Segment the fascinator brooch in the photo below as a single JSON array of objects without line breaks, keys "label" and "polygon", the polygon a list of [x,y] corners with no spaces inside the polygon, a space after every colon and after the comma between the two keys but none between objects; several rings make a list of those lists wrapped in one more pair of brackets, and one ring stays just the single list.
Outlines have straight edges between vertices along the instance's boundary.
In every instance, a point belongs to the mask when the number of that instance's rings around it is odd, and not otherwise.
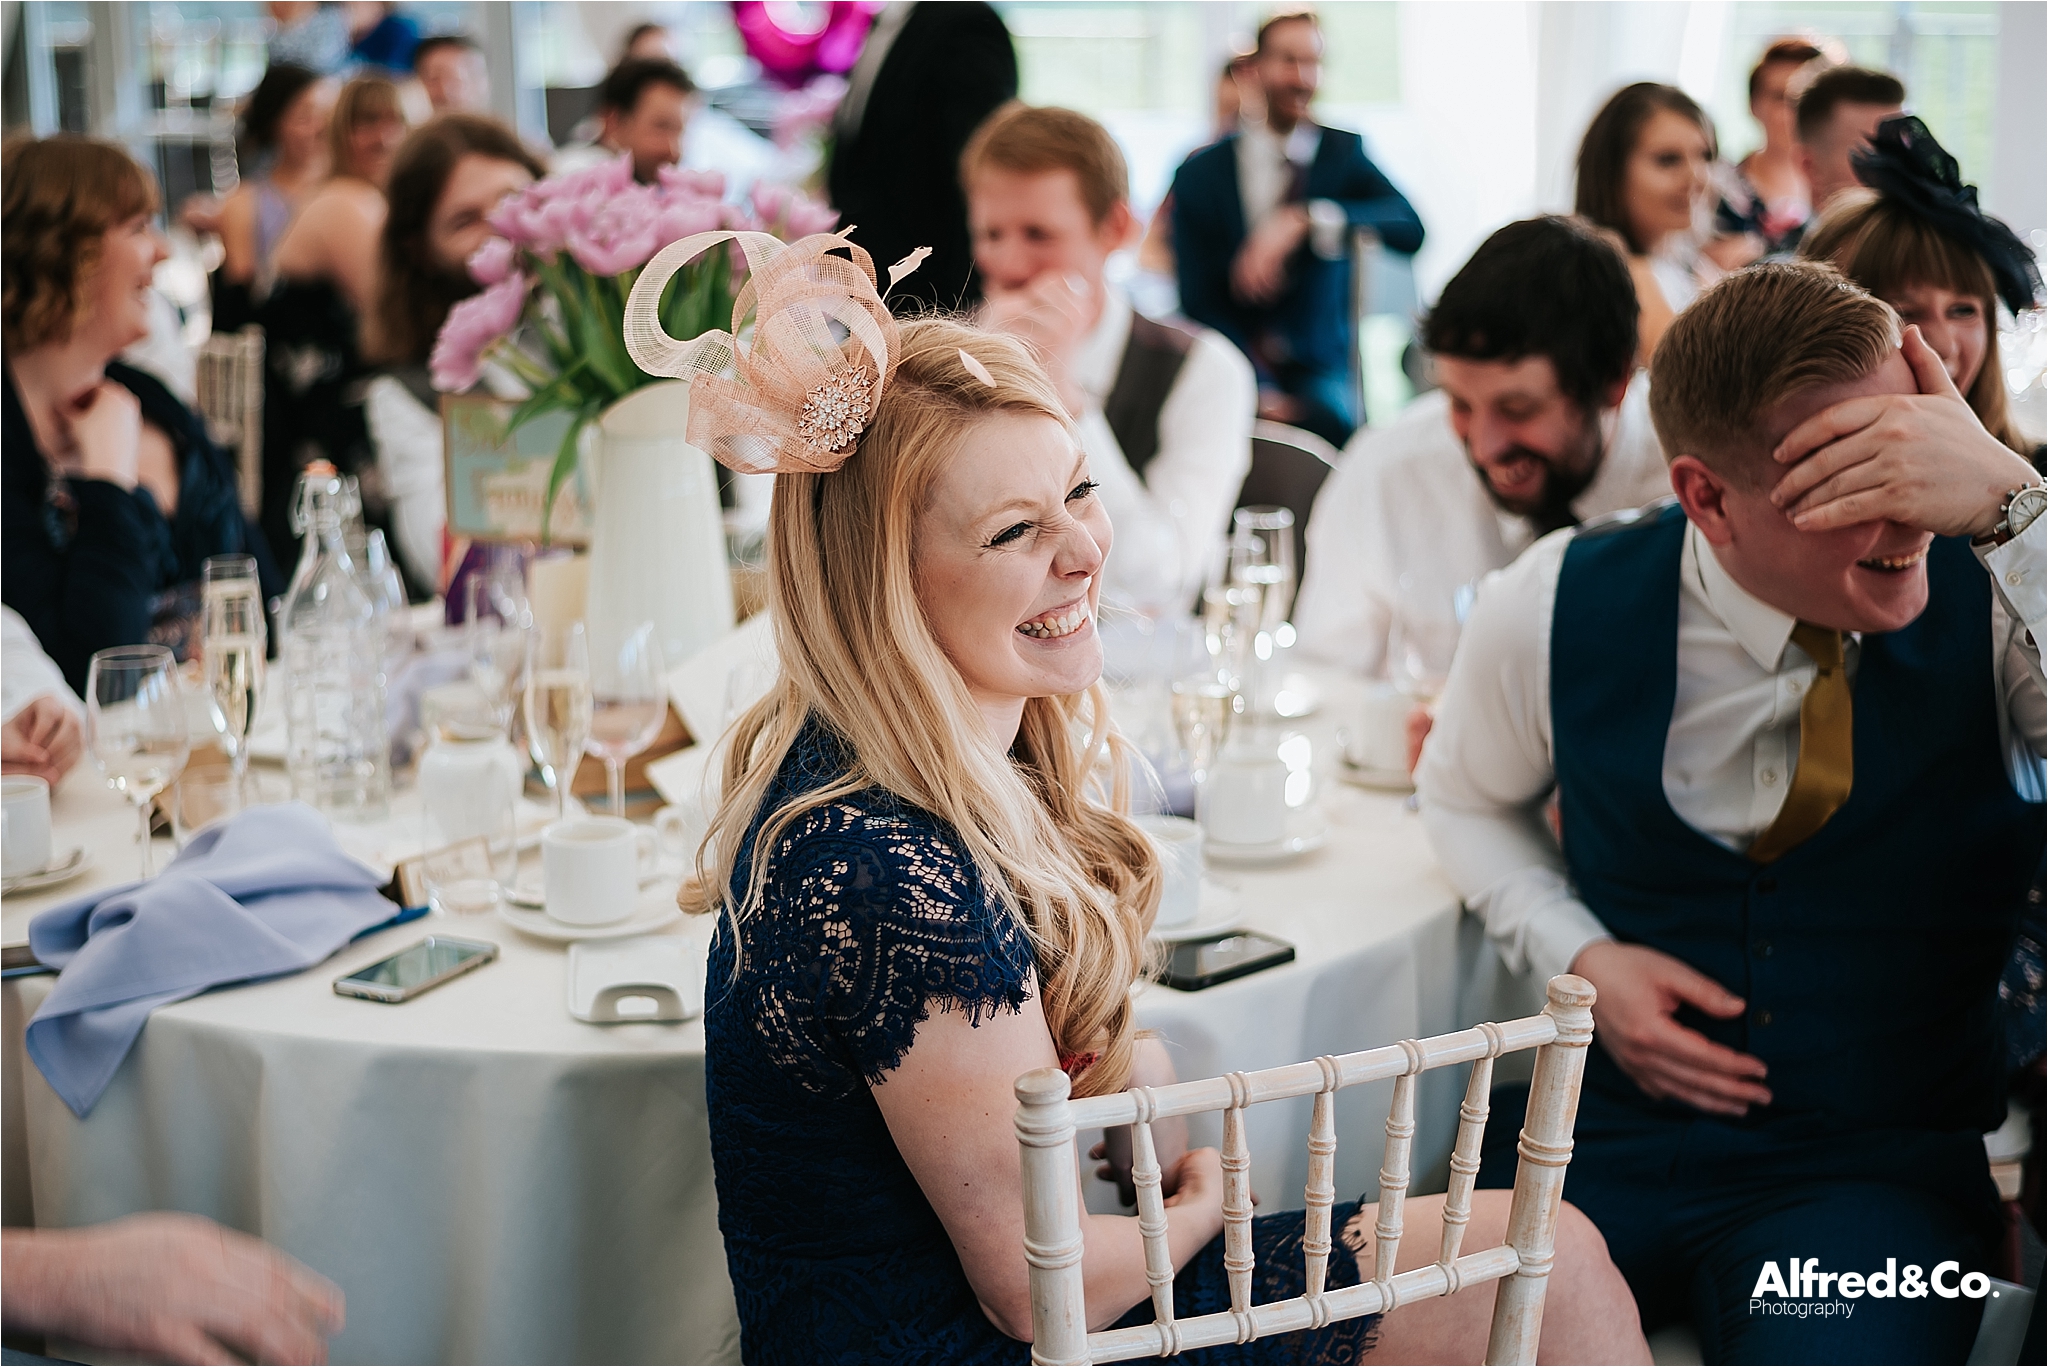
[{"label": "fascinator brooch", "polygon": [[[871,257],[843,234],[814,234],[787,245],[765,233],[723,230],[684,237],[656,254],[638,277],[624,311],[624,340],[630,356],[647,373],[687,379],[692,387],[687,439],[733,470],[745,473],[823,473],[835,470],[853,454],[859,436],[872,419],[893,369],[900,333],[880,294]],[[668,281],[694,257],[729,241],[737,245],[750,271],[734,302],[732,332],[714,330],[686,343],[666,334],[657,307]],[[920,264],[930,249],[921,249],[889,269],[890,287]],[[754,328],[744,342],[739,336],[750,313]]]},{"label": "fascinator brooch", "polygon": [[1900,115],[1881,122],[1869,148],[1853,156],[1854,169],[1862,183],[1905,208],[1935,230],[1975,252],[1990,267],[1999,296],[2016,315],[2038,305],[2043,295],[2043,278],[2033,252],[2004,222],[1981,211],[1976,187],[1962,183],[1958,162],[1941,146],[1918,116]]}]

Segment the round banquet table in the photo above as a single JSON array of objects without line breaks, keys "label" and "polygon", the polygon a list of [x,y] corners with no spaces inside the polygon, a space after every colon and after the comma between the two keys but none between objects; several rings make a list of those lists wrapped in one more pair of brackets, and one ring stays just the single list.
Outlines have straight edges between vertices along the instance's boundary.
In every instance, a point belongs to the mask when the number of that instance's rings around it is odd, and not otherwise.
[{"label": "round banquet table", "polygon": [[[582,1024],[565,1010],[565,951],[491,918],[457,917],[383,930],[299,975],[224,989],[158,1010],[90,1115],[75,1119],[24,1055],[23,1028],[55,980],[45,974],[6,980],[1,1115],[6,1223],[72,1227],[149,1209],[190,1210],[262,1236],[337,1282],[348,1296],[347,1326],[331,1347],[334,1362],[736,1362],[738,1327],[719,1236],[705,1113],[701,1024]],[[1215,870],[1241,895],[1242,923],[1295,944],[1296,961],[1196,993],[1143,987],[1139,1020],[1164,1034],[1183,1078],[1259,1068],[1534,1012],[1542,988],[1507,974],[1436,868],[1418,819],[1397,795],[1360,790],[1335,779],[1334,727],[1356,695],[1346,681],[1324,677],[1325,707],[1299,727],[1317,743],[1318,797],[1332,827],[1325,847],[1279,868]],[[133,817],[86,761],[53,799],[58,849],[85,842],[96,864],[72,886],[5,900],[4,940],[19,944],[34,913],[133,870]],[[331,981],[411,943],[428,929],[496,942],[501,959],[397,1007],[336,996]],[[1307,1101],[1261,1105],[1249,1113],[1254,1185],[1268,1210],[1299,1206],[1306,1175]],[[1375,1192],[1390,1083],[1339,1095],[1339,1196]],[[1444,1069],[1419,1089],[1415,1190],[1442,1190],[1463,1080]],[[1113,1210],[1112,1189],[1090,1179],[1089,1205]],[[709,925],[684,922],[674,929],[701,948]]]}]

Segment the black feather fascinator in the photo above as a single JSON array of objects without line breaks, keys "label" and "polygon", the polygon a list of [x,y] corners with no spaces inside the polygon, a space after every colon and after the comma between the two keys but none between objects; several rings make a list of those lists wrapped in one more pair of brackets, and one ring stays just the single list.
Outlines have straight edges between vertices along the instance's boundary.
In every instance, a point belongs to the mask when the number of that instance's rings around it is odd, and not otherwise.
[{"label": "black feather fascinator", "polygon": [[1918,116],[1900,115],[1881,122],[1868,150],[1855,153],[1852,164],[1861,182],[1918,216],[1937,231],[1974,251],[1991,269],[2000,299],[2016,314],[2039,305],[2044,291],[2042,274],[2033,252],[2004,222],[1981,211],[1976,187],[1961,182],[1959,164],[1936,140]]}]

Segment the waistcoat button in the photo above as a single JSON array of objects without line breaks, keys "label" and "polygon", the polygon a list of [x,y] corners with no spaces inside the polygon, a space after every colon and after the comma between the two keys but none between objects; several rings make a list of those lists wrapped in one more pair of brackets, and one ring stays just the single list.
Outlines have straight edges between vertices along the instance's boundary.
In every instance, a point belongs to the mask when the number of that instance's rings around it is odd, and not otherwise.
[{"label": "waistcoat button", "polygon": [[1767,1008],[1759,1008],[1753,1014],[1753,1023],[1760,1027],[1769,1027],[1773,1021],[1772,1012]]},{"label": "waistcoat button", "polygon": [[1767,958],[1773,954],[1774,946],[1769,940],[1756,942],[1754,952],[1758,957]]}]

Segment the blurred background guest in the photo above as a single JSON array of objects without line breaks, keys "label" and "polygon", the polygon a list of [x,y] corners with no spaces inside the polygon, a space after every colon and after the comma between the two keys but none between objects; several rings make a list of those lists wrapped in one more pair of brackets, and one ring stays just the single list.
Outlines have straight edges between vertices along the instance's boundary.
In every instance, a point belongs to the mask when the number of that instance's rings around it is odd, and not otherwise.
[{"label": "blurred background guest", "polygon": [[305,67],[273,62],[242,110],[239,155],[246,164],[237,186],[222,204],[217,221],[223,256],[212,283],[213,330],[223,333],[235,331],[251,320],[255,304],[267,293],[274,271],[274,255],[296,213],[327,178],[330,166],[329,126],[336,97],[335,83]]},{"label": "blurred background guest", "polygon": [[[1259,123],[1264,119],[1263,97],[1250,70],[1249,57],[1235,52],[1223,62],[1213,93],[1213,119],[1210,136],[1204,147],[1233,134],[1242,122]],[[1159,275],[1171,280],[1175,273],[1175,259],[1172,246],[1173,199],[1170,187],[1151,219],[1139,251],[1139,264],[1144,273]]]},{"label": "blurred background guest", "polygon": [[2042,281],[2033,253],[2005,224],[1978,209],[1976,187],[1962,184],[1958,166],[1916,117],[1898,116],[1880,123],[1872,146],[1855,158],[1855,169],[1868,188],[1840,192],[1802,238],[1799,255],[1828,262],[1895,309],[1903,323],[1917,326],[1984,427],[2014,450],[2041,464],[2039,445],[2025,438],[2012,418],[1998,346],[1997,309],[2001,296],[2016,315],[2040,305]]},{"label": "blurred background guest", "polygon": [[325,75],[338,74],[347,66],[352,39],[346,5],[335,3],[315,3],[311,0],[272,0],[265,7],[278,28],[267,44],[270,62],[303,66]]},{"label": "blurred background guest", "polygon": [[76,1229],[8,1229],[4,1234],[5,1291],[0,1310],[9,1333],[38,1334],[152,1362],[325,1362],[329,1338],[342,1330],[345,1313],[344,1294],[333,1283],[260,1240],[194,1215],[150,1213]]},{"label": "blurred background guest", "polygon": [[1422,245],[1424,227],[1409,202],[1366,156],[1359,134],[1317,126],[1308,115],[1321,80],[1323,45],[1320,27],[1311,14],[1278,15],[1262,25],[1249,65],[1261,95],[1265,118],[1192,155],[1180,168],[1173,181],[1173,228],[1182,310],[1191,318],[1224,334],[1249,356],[1259,373],[1261,415],[1306,428],[1341,447],[1362,418],[1351,361],[1357,344],[1352,295],[1351,233],[1370,228],[1393,251],[1412,253]]},{"label": "blurred background guest", "polygon": [[349,59],[359,70],[399,77],[412,72],[414,51],[421,37],[417,21],[399,10],[396,5],[375,0],[351,0],[345,7],[348,12],[351,41]]},{"label": "blurred background guest", "polygon": [[1676,87],[1640,81],[1620,89],[1595,116],[1583,137],[1577,159],[1575,213],[1617,234],[1624,243],[1641,310],[1640,327],[1641,361],[1646,364],[1672,317],[1694,299],[1701,288],[1694,224],[1709,191],[1709,168],[1717,154],[1713,126],[1697,103]]},{"label": "blurred background guest", "polygon": [[1664,457],[1649,418],[1647,376],[1636,372],[1638,306],[1634,284],[1613,237],[1576,218],[1540,217],[1507,225],[1490,236],[1445,287],[1422,323],[1422,341],[1433,360],[1440,390],[1419,398],[1392,424],[1359,435],[1318,496],[1307,532],[1307,561],[1295,621],[1303,650],[1373,678],[1394,678],[1423,694],[1442,683],[1459,630],[1458,591],[1509,563],[1547,531],[1647,502],[1669,492]]},{"label": "blurred background guest", "polygon": [[980,299],[980,284],[974,279],[965,200],[959,181],[960,156],[971,135],[989,114],[1018,94],[1018,69],[1011,38],[998,13],[980,0],[941,4],[916,4],[895,0],[877,15],[834,120],[835,143],[828,172],[829,199],[882,270],[920,247],[932,247],[932,256],[888,296],[897,312],[969,308]]},{"label": "blurred background guest", "polygon": [[[1818,73],[1799,95],[1795,121],[1800,167],[1808,183],[1810,202],[1814,213],[1823,210],[1836,193],[1859,186],[1852,160],[1856,153],[1867,148],[1880,122],[1901,112],[1907,94],[1903,83],[1890,73],[1852,66],[1838,66]],[[1803,228],[1786,235],[1780,250],[1795,251]]]},{"label": "blurred background guest", "polygon": [[11,607],[0,606],[0,774],[24,773],[43,778],[53,789],[81,757],[83,705],[19,614]]},{"label": "blurred background guest", "polygon": [[333,173],[302,209],[276,250],[274,286],[256,314],[266,333],[262,524],[267,539],[289,560],[298,539],[291,530],[289,512],[297,474],[310,459],[324,458],[361,481],[366,515],[379,522],[384,501],[370,474],[369,446],[355,385],[361,376],[361,326],[375,306],[378,245],[388,210],[385,188],[395,154],[407,131],[397,86],[383,76],[358,76],[342,87],[329,130]]},{"label": "blurred background guest", "polygon": [[643,22],[633,26],[628,32],[622,44],[620,61],[637,60],[658,60],[676,62],[678,56],[672,34],[665,24],[650,22]]},{"label": "blurred background guest", "polygon": [[1749,112],[1764,134],[1764,144],[1737,163],[1736,194],[1728,197],[1728,230],[1755,234],[1766,252],[1779,250],[1788,236],[1806,222],[1813,210],[1810,189],[1801,165],[1795,128],[1799,78],[1823,58],[1823,49],[1804,37],[1778,38],[1767,47],[1748,76]]},{"label": "blurred background guest", "polygon": [[1078,425],[1100,500],[1118,530],[1118,549],[1103,570],[1104,593],[1151,615],[1186,606],[1225,538],[1233,504],[1249,465],[1256,389],[1249,364],[1223,337],[1206,329],[1184,330],[1146,318],[1104,274],[1109,257],[1136,236],[1124,157],[1104,126],[1074,111],[1016,104],[994,114],[970,142],[961,160],[976,267],[985,291],[981,323],[1030,342]]},{"label": "blurred background guest", "polygon": [[149,175],[117,146],[71,135],[12,141],[0,156],[0,270],[4,272],[5,390],[0,419],[0,597],[21,616],[75,690],[82,691],[90,655],[102,648],[155,640],[186,654],[195,637],[200,567],[207,556],[244,551],[257,553],[269,594],[283,587],[239,506],[233,464],[208,438],[203,422],[154,378],[112,359],[148,332],[152,271],[167,253],[153,225],[158,196]]},{"label": "blurred background guest", "polygon": [[490,101],[490,82],[482,51],[474,40],[461,33],[445,33],[423,38],[413,50],[412,69],[428,98],[432,110],[436,115],[454,112],[488,112]]},{"label": "blurred background guest", "polygon": [[637,181],[651,184],[661,168],[679,164],[696,86],[682,68],[668,58],[627,58],[607,75],[598,94],[599,133],[593,143],[562,148],[553,160],[556,172],[572,171],[630,152]]},{"label": "blurred background guest", "polygon": [[451,113],[412,133],[396,157],[390,182],[391,206],[379,244],[380,276],[377,306],[371,319],[372,357],[383,369],[365,388],[364,412],[383,492],[388,501],[392,544],[408,583],[419,596],[431,595],[439,580],[445,510],[442,432],[436,395],[426,369],[438,333],[452,305],[479,290],[465,263],[493,234],[486,216],[505,196],[544,174],[545,169],[504,125],[479,115]]}]

